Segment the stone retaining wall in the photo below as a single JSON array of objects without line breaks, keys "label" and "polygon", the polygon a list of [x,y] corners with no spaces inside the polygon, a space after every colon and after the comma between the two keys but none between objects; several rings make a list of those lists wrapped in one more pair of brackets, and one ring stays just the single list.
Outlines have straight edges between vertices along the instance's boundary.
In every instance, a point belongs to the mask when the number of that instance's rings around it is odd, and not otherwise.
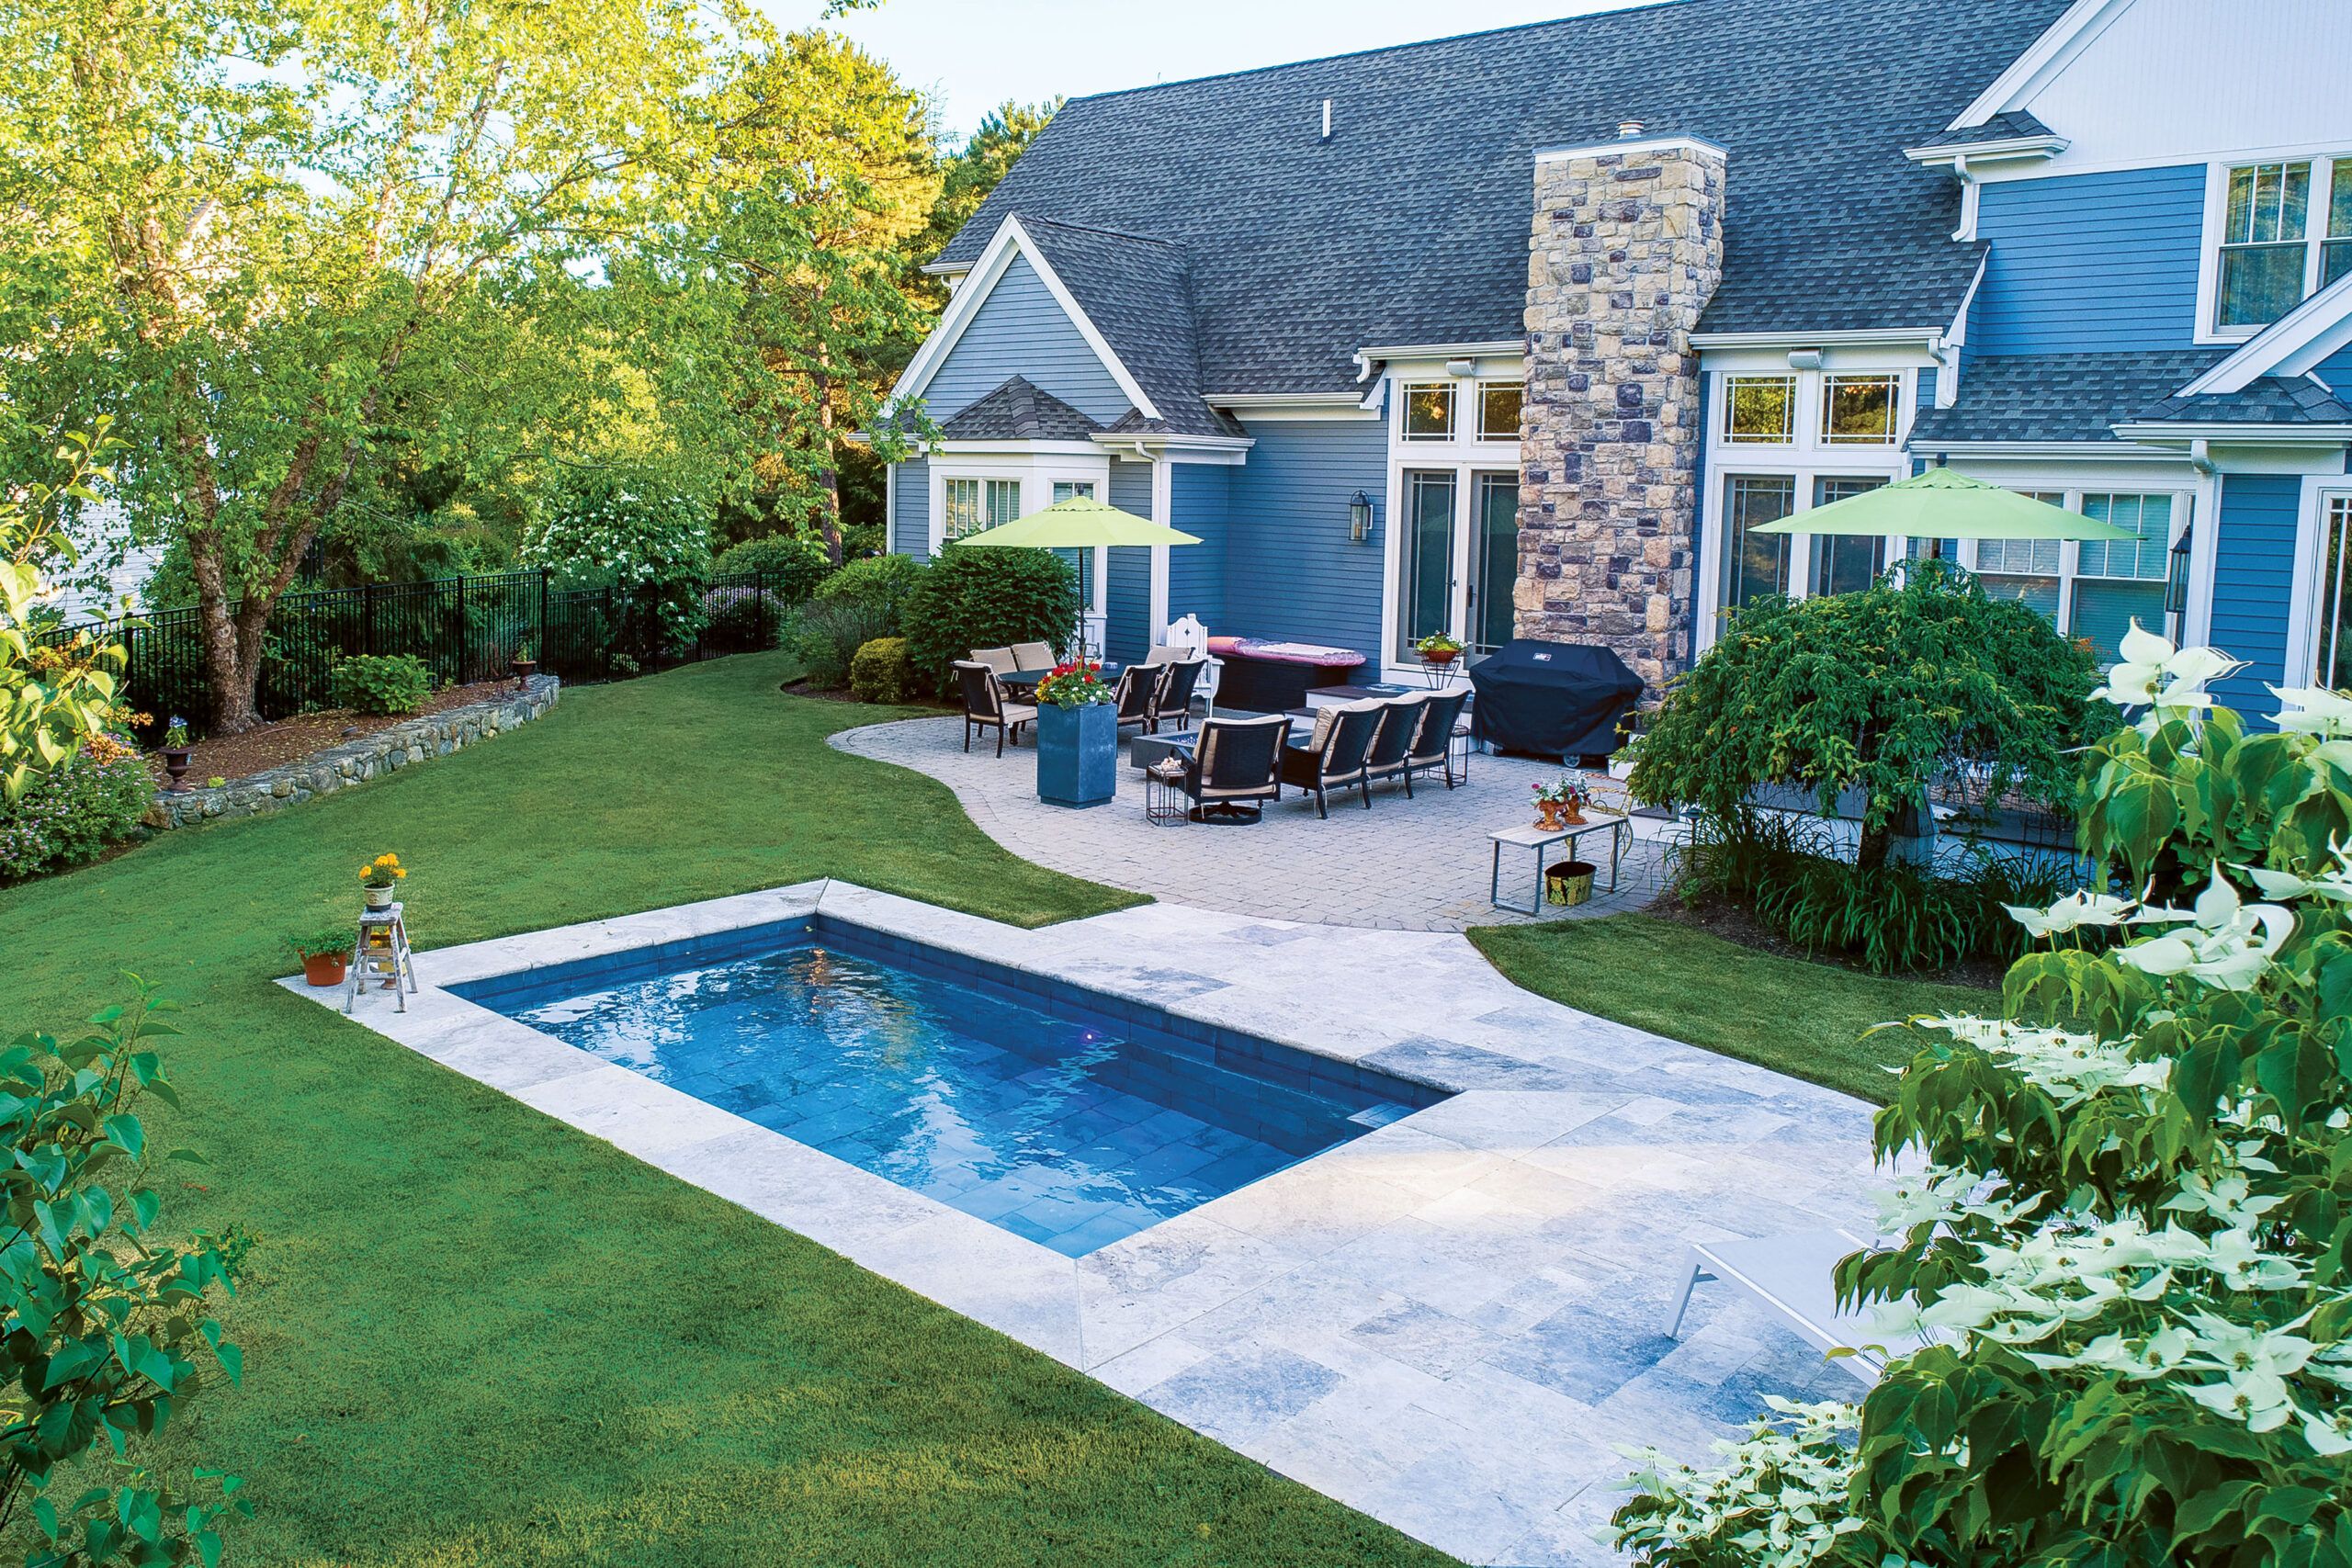
[{"label": "stone retaining wall", "polygon": [[214,819],[266,814],[485,740],[544,715],[560,699],[560,681],[542,673],[529,678],[526,690],[412,719],[312,754],[298,761],[231,781],[219,787],[159,793],[147,825],[164,830]]}]

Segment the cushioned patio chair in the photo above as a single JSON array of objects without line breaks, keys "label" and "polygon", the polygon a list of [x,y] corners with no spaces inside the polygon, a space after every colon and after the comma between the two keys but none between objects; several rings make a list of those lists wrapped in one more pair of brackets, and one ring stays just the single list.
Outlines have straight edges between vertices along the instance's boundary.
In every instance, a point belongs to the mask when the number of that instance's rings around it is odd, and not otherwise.
[{"label": "cushioned patio chair", "polygon": [[[1464,781],[1456,778],[1453,763],[1454,733],[1470,694],[1467,689],[1456,689],[1434,694],[1424,700],[1421,719],[1408,752],[1406,773],[1408,784],[1413,773],[1440,770],[1449,791]],[[1466,780],[1466,755],[1462,777]]]},{"label": "cushioned patio chair", "polygon": [[957,676],[964,704],[965,728],[964,750],[969,751],[974,732],[994,728],[997,732],[997,755],[1001,758],[1008,738],[1017,743],[1021,728],[1035,722],[1038,709],[1034,705],[1009,703],[995,671],[979,661],[956,661],[952,666]]},{"label": "cushioned patio chair", "polygon": [[1197,686],[1206,667],[1206,660],[1195,658],[1184,658],[1157,666],[1162,672],[1155,698],[1149,731],[1157,734],[1163,720],[1171,721],[1181,728],[1189,727],[1192,702]]},{"label": "cushioned patio chair", "polygon": [[1319,819],[1328,819],[1328,791],[1358,785],[1367,810],[1371,804],[1364,770],[1366,756],[1382,716],[1383,703],[1374,700],[1328,706],[1317,713],[1313,732],[1304,745],[1285,746],[1281,761],[1281,782],[1315,794]]},{"label": "cushioned patio chair", "polygon": [[1161,684],[1161,672],[1156,668],[1132,664],[1122,671],[1114,686],[1114,703],[1117,728],[1123,729],[1131,724],[1142,728],[1150,725],[1159,690]]},{"label": "cushioned patio chair", "polygon": [[1411,773],[1407,761],[1425,707],[1430,698],[1424,693],[1379,701],[1380,719],[1365,760],[1363,781],[1368,793],[1369,784],[1386,779],[1402,777],[1408,798],[1412,795]]},{"label": "cushioned patio chair", "polygon": [[1280,798],[1279,766],[1292,722],[1288,716],[1277,714],[1245,719],[1211,719],[1204,721],[1191,752],[1185,755],[1177,786],[1194,803],[1189,813],[1193,821],[1249,826],[1261,820],[1261,802]]},{"label": "cushioned patio chair", "polygon": [[1050,645],[1038,641],[1015,643],[1010,650],[1016,662],[1016,669],[1022,671],[1035,671],[1050,670],[1058,662]]},{"label": "cushioned patio chair", "polygon": [[1022,668],[1011,648],[976,649],[971,651],[971,661],[980,664],[1000,675],[1009,675],[1018,672]]}]

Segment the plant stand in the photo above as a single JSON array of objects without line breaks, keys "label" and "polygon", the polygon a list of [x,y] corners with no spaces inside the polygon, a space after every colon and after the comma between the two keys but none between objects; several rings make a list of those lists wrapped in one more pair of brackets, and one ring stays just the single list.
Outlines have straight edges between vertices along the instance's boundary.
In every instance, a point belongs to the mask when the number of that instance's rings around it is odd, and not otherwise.
[{"label": "plant stand", "polygon": [[1156,827],[1170,827],[1182,825],[1188,820],[1189,803],[1181,787],[1183,773],[1181,762],[1171,757],[1145,769],[1145,815],[1148,822]]},{"label": "plant stand", "polygon": [[398,1011],[405,1012],[407,995],[421,988],[414,973],[412,953],[405,930],[403,905],[397,900],[384,908],[364,908],[359,917],[344,1012],[351,1014],[361,991],[372,978],[395,994]]}]

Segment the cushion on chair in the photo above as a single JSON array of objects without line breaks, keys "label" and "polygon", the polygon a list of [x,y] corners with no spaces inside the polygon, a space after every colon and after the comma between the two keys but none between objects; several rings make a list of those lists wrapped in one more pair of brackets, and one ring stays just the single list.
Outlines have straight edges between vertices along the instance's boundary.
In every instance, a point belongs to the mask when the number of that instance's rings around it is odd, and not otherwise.
[{"label": "cushion on chair", "polygon": [[1021,668],[1012,650],[1007,648],[972,650],[971,661],[986,665],[1000,675],[1018,672]]},{"label": "cushion on chair", "polygon": [[1036,720],[1039,710],[1036,706],[1007,703],[1001,708],[1003,719],[1009,725],[1032,723]]}]

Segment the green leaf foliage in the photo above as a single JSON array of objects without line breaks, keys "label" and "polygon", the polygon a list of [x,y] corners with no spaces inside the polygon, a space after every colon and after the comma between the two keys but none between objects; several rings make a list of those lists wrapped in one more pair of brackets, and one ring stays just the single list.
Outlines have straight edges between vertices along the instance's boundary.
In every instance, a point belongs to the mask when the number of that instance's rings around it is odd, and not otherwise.
[{"label": "green leaf foliage", "polygon": [[922,572],[901,610],[909,655],[918,680],[944,697],[951,691],[951,661],[968,659],[974,649],[1008,647],[1016,642],[1041,641],[1059,650],[1071,643],[1080,612],[1076,573],[1051,551],[1022,548],[967,548],[951,545]]},{"label": "green leaf foliage", "polygon": [[431,698],[435,685],[433,671],[421,658],[408,654],[353,655],[338,659],[331,669],[331,690],[335,705],[364,714],[381,716],[405,716],[420,711]]}]

